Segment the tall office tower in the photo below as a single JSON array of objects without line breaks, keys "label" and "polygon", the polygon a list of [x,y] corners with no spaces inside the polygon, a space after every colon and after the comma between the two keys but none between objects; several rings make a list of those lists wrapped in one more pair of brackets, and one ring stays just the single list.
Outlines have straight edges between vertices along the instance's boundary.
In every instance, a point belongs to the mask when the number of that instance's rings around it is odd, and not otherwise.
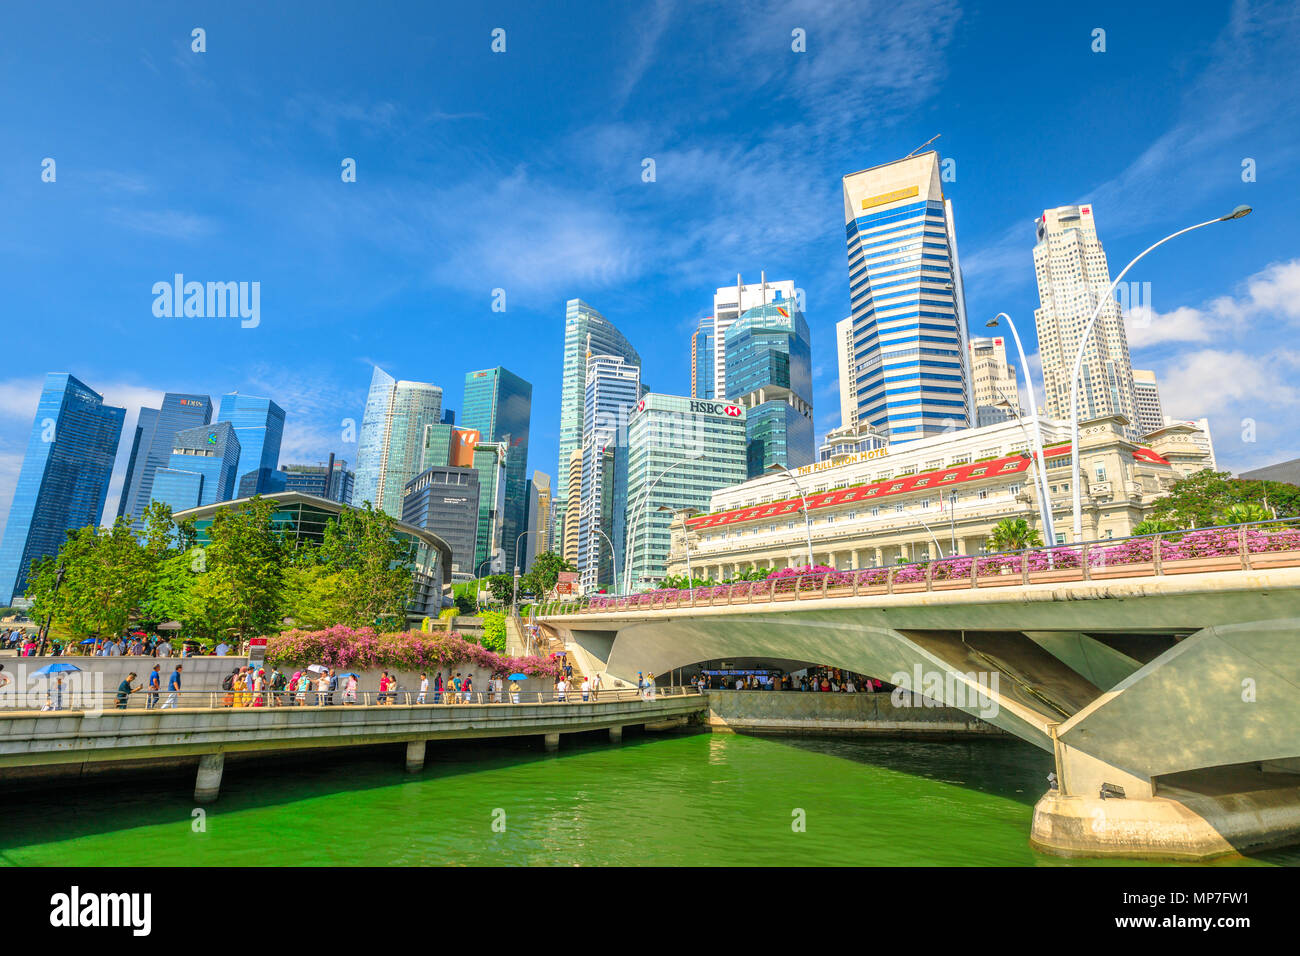
[{"label": "tall office tower", "polygon": [[659,584],[665,575],[670,542],[670,525],[676,512],[686,509],[709,510],[712,491],[745,482],[747,475],[747,433],[744,407],[733,404],[650,392],[639,403],[630,423],[627,456],[627,558],[632,592]]},{"label": "tall office tower", "polygon": [[537,555],[552,550],[551,539],[552,514],[551,509],[551,477],[535,470],[528,484],[528,509],[526,517],[526,529],[529,533],[525,539],[525,560],[520,566],[522,571],[531,567]]},{"label": "tall office tower", "polygon": [[771,303],[747,310],[728,328],[725,334],[727,399],[747,408],[748,478],[757,477],[774,464],[794,468],[814,462],[816,453],[813,419],[810,332],[806,321],[792,300],[784,300],[779,297]]},{"label": "tall office tower", "polygon": [[443,466],[430,467],[412,480],[404,490],[402,522],[436,533],[451,549],[452,574],[463,580],[473,577],[479,518],[479,473],[472,467]]},{"label": "tall office tower", "polygon": [[331,452],[328,462],[321,462],[314,465],[292,464],[280,466],[280,477],[285,490],[304,493],[346,504],[350,504],[354,478],[353,472],[348,470],[346,460],[336,460]]},{"label": "tall office tower", "polygon": [[621,567],[623,526],[626,504],[618,468],[627,440],[627,422],[640,397],[640,369],[616,355],[591,355],[587,365],[584,407],[580,505],[578,516],[578,555],[577,566],[584,589],[589,592],[615,583],[615,568]]},{"label": "tall office tower", "polygon": [[840,397],[841,428],[854,428],[857,423],[857,396],[856,380],[854,375],[852,317],[850,316],[836,323],[836,335],[839,399]]},{"label": "tall office tower", "polygon": [[1133,369],[1132,373],[1134,382],[1134,399],[1137,415],[1137,423],[1140,435],[1144,435],[1163,427],[1166,423],[1161,403],[1157,381],[1154,371]]},{"label": "tall office tower", "polygon": [[235,497],[246,460],[242,458],[242,447],[237,434],[238,429],[228,421],[178,431],[173,438],[173,447],[167,467],[158,469],[154,481],[153,498],[166,504],[175,512],[231,500]]},{"label": "tall office tower", "polygon": [[[982,427],[1013,419],[1020,413],[1020,402],[1017,385],[1016,368],[1008,363],[1005,340],[1001,336],[972,338],[969,343],[970,355],[969,369],[976,414],[976,427]],[[1011,407],[998,407],[1003,401]]]},{"label": "tall office tower", "polygon": [[505,443],[509,449],[505,491],[505,505],[502,530],[507,570],[523,563],[517,560],[516,547],[527,543],[519,538],[524,531],[527,506],[527,467],[532,388],[530,383],[501,367],[470,372],[465,375],[463,404],[461,411],[461,429],[477,430],[484,441]]},{"label": "tall office tower", "polygon": [[65,540],[65,532],[100,523],[125,416],[125,409],[104,405],[102,396],[68,373],[48,373],[43,386],[15,490],[0,553],[0,599],[6,606],[24,595],[32,562],[56,554]]},{"label": "tall office tower", "polygon": [[731,325],[747,310],[778,300],[793,301],[796,296],[795,284],[790,280],[768,283],[764,272],[760,272],[759,284],[746,285],[738,273],[735,286],[720,287],[716,290],[713,302],[713,327],[712,334],[714,377],[714,388],[712,397],[720,399],[730,394],[726,379],[726,334]]},{"label": "tall office tower", "polygon": [[620,356],[632,365],[639,367],[642,363],[639,354],[617,328],[601,314],[578,298],[566,302],[566,309],[559,447],[558,496],[567,501],[570,455],[583,446],[583,431],[585,379],[588,356],[594,354]]},{"label": "tall office tower", "polygon": [[233,392],[222,396],[217,418],[217,422],[228,422],[233,426],[241,448],[239,474],[233,497],[241,498],[283,490],[283,483],[278,473],[279,457],[285,422],[285,411],[269,398],[256,397]]},{"label": "tall office tower", "polygon": [[548,550],[558,555],[563,556],[565,502],[557,496],[553,495],[551,499],[550,509],[551,521],[549,543]]},{"label": "tall office tower", "polygon": [[509,448],[505,442],[475,442],[472,447],[472,466],[478,474],[479,491],[478,498],[478,515],[475,548],[475,577],[480,566],[487,565],[483,570],[490,573],[510,573],[513,568],[504,562],[503,519]]},{"label": "tall office tower", "polygon": [[1133,376],[1123,319],[1118,303],[1112,298],[1102,302],[1112,282],[1105,254],[1097,234],[1091,205],[1046,209],[1036,225],[1037,241],[1033,253],[1041,305],[1034,311],[1045,386],[1047,416],[1064,421],[1072,420],[1070,377],[1078,355],[1081,335],[1100,301],[1103,306],[1083,354],[1079,385],[1079,421],[1120,414],[1132,423],[1126,431],[1131,439],[1139,436],[1138,416],[1135,404]]},{"label": "tall office tower", "polygon": [[938,154],[932,151],[845,176],[843,182],[852,326],[852,380],[856,386],[857,419],[887,432],[891,442],[910,441],[970,426],[972,413],[967,366],[965,302],[951,204],[942,194]]},{"label": "tall office tower", "polygon": [[699,320],[696,331],[691,335],[691,397],[703,399],[714,398],[714,383],[716,375],[714,356],[714,316],[706,316]]},{"label": "tall office tower", "polygon": [[564,514],[561,541],[563,558],[576,568],[579,554],[579,517],[581,509],[581,484],[583,456],[583,448],[579,447],[571,453],[568,463],[568,487],[564,500]]},{"label": "tall office tower", "polygon": [[407,483],[422,471],[426,425],[442,424],[442,389],[432,384],[396,380],[376,366],[373,374],[359,435],[353,497],[353,504],[358,507],[365,501],[399,519],[402,512],[402,493]]},{"label": "tall office tower", "polygon": [[166,467],[170,459],[175,435],[180,430],[208,425],[212,419],[213,406],[209,395],[167,392],[158,409],[141,408],[139,414],[126,476],[119,499],[118,514],[133,516],[132,528],[139,532],[143,530],[143,515],[153,497],[152,488],[157,468]]}]

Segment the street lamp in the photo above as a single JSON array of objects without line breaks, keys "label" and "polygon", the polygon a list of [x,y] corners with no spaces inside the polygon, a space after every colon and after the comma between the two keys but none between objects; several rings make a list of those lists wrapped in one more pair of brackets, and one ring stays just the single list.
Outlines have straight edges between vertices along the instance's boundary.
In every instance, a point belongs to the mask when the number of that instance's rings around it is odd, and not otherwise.
[{"label": "street lamp", "polygon": [[774,463],[765,468],[767,472],[775,474],[783,473],[793,482],[802,501],[805,523],[808,554],[808,565],[810,569],[815,566],[811,536],[811,524],[807,501],[801,485],[790,470],[785,466],[778,463]]},{"label": "street lamp", "polygon": [[675,461],[666,468],[650,483],[642,497],[642,502],[639,510],[633,513],[633,520],[627,538],[629,554],[625,558],[624,583],[624,594],[630,594],[631,588],[631,568],[634,560],[636,543],[635,533],[639,525],[641,516],[648,508],[650,494],[659,481],[672,470],[684,463],[702,458],[705,452],[701,451],[692,455],[681,458]]},{"label": "street lamp", "polygon": [[1251,206],[1239,205],[1226,215],[1190,226],[1168,235],[1141,252],[1122,270],[1112,283],[1105,296],[1100,298],[1081,338],[1071,377],[1071,397],[1070,401],[1071,419],[1071,475],[1074,542],[1082,541],[1081,488],[1078,459],[1078,427],[1079,423],[1078,392],[1082,362],[1088,338],[1104,304],[1108,301],[1112,301],[1115,288],[1131,268],[1146,255],[1161,245],[1186,233],[1217,222],[1224,222],[1242,218],[1251,213]]},{"label": "street lamp", "polygon": [[[1038,457],[1030,456],[1031,473],[1034,477],[1032,483],[1038,492],[1039,502],[1038,514],[1043,524],[1045,543],[1049,546],[1055,545],[1054,528],[1048,521],[1051,515],[1051,508],[1046,488],[1046,477],[1041,465],[1041,441],[1038,448]],[[1001,398],[993,407],[1006,408],[1012,412],[1028,444],[1030,440],[1018,410],[1000,391],[995,389]],[[1032,499],[1028,495],[1025,499],[1028,503],[1032,503]]]},{"label": "street lamp", "polygon": [[51,593],[51,603],[38,651],[38,656],[44,656],[49,636],[59,588],[65,575],[65,569],[61,563],[56,568],[54,580],[54,586]]},{"label": "street lamp", "polygon": [[[618,580],[617,563],[617,556],[612,542],[608,535],[598,528],[593,526],[590,530],[604,538],[610,547],[613,575],[613,579],[616,585]],[[597,583],[599,583],[599,565],[597,560]]]},{"label": "street lamp", "polygon": [[[1013,336],[1024,376],[1026,392],[1031,408],[1031,421],[1033,428],[1034,448],[1037,464],[1040,505],[1040,515],[1047,543],[1053,546],[1056,542],[1051,505],[1047,490],[1047,481],[1041,432],[1036,407],[1036,395],[1020,337],[1014,323],[1006,312],[1001,312],[985,324],[988,329],[997,327],[1001,318],[1005,318]],[[1020,414],[1016,410],[1016,418],[1020,422]]]},{"label": "street lamp", "polygon": [[517,604],[518,586],[520,576],[519,557],[519,552],[520,542],[524,536],[531,534],[537,534],[537,531],[526,531],[519,534],[516,543],[516,561],[514,567],[513,579],[512,600],[511,604],[512,608]]},{"label": "street lamp", "polygon": [[688,589],[692,587],[693,577],[690,564],[689,547],[689,530],[686,526],[685,519],[699,513],[699,509],[689,507],[674,509],[662,505],[657,507],[657,512],[668,512],[683,517],[684,546],[687,575]]}]

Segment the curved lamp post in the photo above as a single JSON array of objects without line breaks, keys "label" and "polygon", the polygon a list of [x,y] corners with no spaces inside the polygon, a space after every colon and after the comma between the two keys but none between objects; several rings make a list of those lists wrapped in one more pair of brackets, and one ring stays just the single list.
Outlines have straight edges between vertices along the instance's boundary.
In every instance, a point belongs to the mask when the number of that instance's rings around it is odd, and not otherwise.
[{"label": "curved lamp post", "polygon": [[1227,215],[1199,223],[1174,232],[1145,249],[1122,270],[1112,283],[1105,296],[1099,298],[1095,309],[1082,335],[1071,375],[1071,390],[1070,409],[1072,414],[1071,461],[1071,475],[1074,544],[1082,540],[1081,492],[1078,458],[1078,426],[1079,422],[1078,393],[1082,361],[1087,341],[1103,306],[1108,301],[1114,302],[1113,294],[1120,281],[1135,264],[1150,252],[1174,238],[1211,224],[1239,219],[1251,213],[1251,206],[1240,205]]},{"label": "curved lamp post", "polygon": [[[617,583],[618,579],[617,566],[617,556],[611,540],[607,534],[596,527],[592,527],[590,530],[604,538],[610,547],[611,553],[611,558],[614,582]],[[597,571],[598,573],[598,559],[597,561]],[[597,573],[597,584],[599,583]]]},{"label": "curved lamp post", "polygon": [[808,565],[810,569],[815,566],[811,536],[811,524],[807,500],[801,485],[790,470],[785,466],[778,463],[773,463],[765,470],[772,474],[784,473],[794,484],[802,502],[805,521],[806,538],[808,553]]},{"label": "curved lamp post", "polygon": [[514,566],[511,607],[513,607],[517,604],[518,586],[520,574],[519,559],[519,547],[521,539],[530,534],[537,534],[537,531],[526,531],[518,534],[516,545],[516,561]]},{"label": "curved lamp post", "polygon": [[[1040,506],[1040,517],[1047,544],[1053,546],[1056,542],[1051,505],[1048,490],[1042,439],[1036,407],[1036,395],[1021,341],[1013,321],[1007,313],[1001,312],[985,324],[987,328],[997,328],[1000,319],[1005,319],[1015,342],[1023,373],[1027,395],[1031,408],[1030,418],[1033,430],[1034,449],[1037,465],[1037,477]],[[1021,418],[1018,410],[1013,409],[1018,422]]]},{"label": "curved lamp post", "polygon": [[662,471],[649,485],[643,494],[641,506],[634,514],[634,519],[629,531],[627,539],[628,545],[628,554],[625,558],[624,583],[623,594],[631,594],[631,569],[634,562],[636,543],[635,534],[639,526],[642,515],[648,508],[650,494],[659,481],[672,470],[685,463],[703,457],[704,452],[700,451],[695,454],[681,458],[675,461]]}]

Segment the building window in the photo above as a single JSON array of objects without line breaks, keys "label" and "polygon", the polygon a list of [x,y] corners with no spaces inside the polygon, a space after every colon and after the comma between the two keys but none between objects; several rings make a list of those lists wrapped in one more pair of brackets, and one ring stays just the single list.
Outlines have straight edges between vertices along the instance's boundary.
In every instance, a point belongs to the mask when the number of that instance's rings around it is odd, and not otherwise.
[{"label": "building window", "polygon": [[988,493],[986,489],[980,489],[977,493],[978,499],[983,500],[987,499]]},{"label": "building window", "polygon": [[931,505],[931,499],[923,499],[921,503],[922,510],[928,510]]},{"label": "building window", "polygon": [[1106,481],[1106,470],[1104,464],[1098,464],[1096,467],[1096,480],[1100,482]]},{"label": "building window", "polygon": [[1020,494],[1021,486],[1018,484],[1012,484],[1009,488],[1009,493],[1014,496]]},{"label": "building window", "polygon": [[904,505],[900,503],[895,505],[895,512],[900,513],[904,511]]}]

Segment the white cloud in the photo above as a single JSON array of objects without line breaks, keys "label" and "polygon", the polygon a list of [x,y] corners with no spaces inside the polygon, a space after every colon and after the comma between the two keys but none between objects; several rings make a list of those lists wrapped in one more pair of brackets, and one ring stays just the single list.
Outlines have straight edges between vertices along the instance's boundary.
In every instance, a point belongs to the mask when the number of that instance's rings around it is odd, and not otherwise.
[{"label": "white cloud", "polygon": [[1188,307],[1180,307],[1168,313],[1162,314],[1143,304],[1129,310],[1126,315],[1126,334],[1131,351],[1169,342],[1208,342],[1212,337],[1211,318],[1201,310]]}]

